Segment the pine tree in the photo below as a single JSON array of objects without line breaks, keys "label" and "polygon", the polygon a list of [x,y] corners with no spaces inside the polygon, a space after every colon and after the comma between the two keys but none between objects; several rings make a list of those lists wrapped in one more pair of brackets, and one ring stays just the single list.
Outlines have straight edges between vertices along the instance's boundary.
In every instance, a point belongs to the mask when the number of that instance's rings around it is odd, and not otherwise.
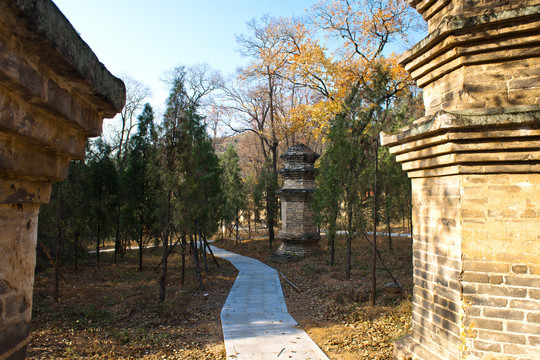
[{"label": "pine tree", "polygon": [[236,229],[236,241],[239,242],[239,218],[241,211],[246,207],[246,196],[244,186],[240,175],[239,158],[232,144],[230,144],[227,148],[221,159],[221,166],[223,170],[223,189],[225,201],[224,219],[229,223],[234,222]]},{"label": "pine tree", "polygon": [[142,272],[143,264],[143,252],[150,239],[148,235],[145,242],[145,233],[149,234],[151,230],[155,227],[156,221],[155,214],[153,210],[156,206],[156,202],[151,185],[150,161],[152,158],[154,126],[154,116],[152,107],[148,104],[146,104],[142,113],[139,117],[137,132],[130,141],[129,149],[127,159],[127,166],[124,181],[124,187],[126,203],[125,210],[125,222],[129,230],[129,235],[137,239],[139,250],[139,263],[138,270]]},{"label": "pine tree", "polygon": [[112,159],[111,147],[99,137],[94,143],[91,149],[88,159],[88,188],[89,212],[93,233],[96,243],[96,259],[98,263],[100,259],[100,245],[106,237],[112,234],[114,226],[113,220],[117,211],[118,191],[118,176],[116,168]]},{"label": "pine tree", "polygon": [[[195,93],[190,96],[186,85],[189,75],[184,68],[180,67],[176,71],[171,83],[171,89],[163,124],[160,154],[160,172],[165,193],[166,203],[163,222],[162,241],[163,245],[162,272],[160,278],[160,302],[165,299],[167,268],[167,258],[170,252],[169,247],[173,234],[180,235],[182,242],[182,258],[185,259],[186,239],[188,233],[200,287],[203,288],[199,262],[199,255],[206,259],[206,237],[217,231],[217,225],[219,221],[221,197],[219,160],[215,154],[213,145],[208,137],[202,116],[197,111],[201,94]],[[197,238],[202,245],[197,247]]]}]

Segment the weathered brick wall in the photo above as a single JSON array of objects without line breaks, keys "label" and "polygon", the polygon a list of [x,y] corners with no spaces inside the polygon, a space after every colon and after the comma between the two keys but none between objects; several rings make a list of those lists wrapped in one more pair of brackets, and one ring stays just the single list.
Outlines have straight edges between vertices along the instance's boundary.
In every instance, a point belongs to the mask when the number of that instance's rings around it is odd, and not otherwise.
[{"label": "weathered brick wall", "polygon": [[413,249],[414,279],[413,304],[413,335],[418,343],[422,344],[431,349],[436,349],[437,354],[444,359],[457,359],[459,354],[458,350],[460,342],[460,329],[459,324],[461,301],[460,277],[461,271],[460,249],[461,243],[460,238],[461,226],[459,210],[460,206],[460,180],[458,175],[438,178],[418,178],[412,180],[413,197],[413,214],[414,234]]},{"label": "weathered brick wall", "polygon": [[35,240],[37,233],[37,215],[40,207],[36,205],[10,205],[0,204],[0,224],[1,228],[0,243],[0,262],[2,271],[0,281],[0,360],[5,353],[12,359],[24,358],[25,352],[25,347],[29,340],[29,332],[31,317],[33,280],[34,280],[35,254]]},{"label": "weathered brick wall", "polygon": [[280,170],[284,181],[283,187],[279,192],[281,203],[281,211],[282,227],[278,234],[278,238],[283,241],[277,252],[278,255],[290,255],[303,256],[313,251],[316,244],[320,238],[319,232],[314,221],[314,214],[311,208],[313,193],[315,189],[315,178],[316,170],[314,167],[314,161],[320,156],[304,145],[298,144],[288,149],[286,153],[281,156],[284,161],[285,165],[284,169]]},{"label": "weathered brick wall", "polygon": [[281,214],[282,224],[281,233],[291,235],[300,236],[305,233],[317,232],[317,227],[313,220],[314,214],[311,206],[312,198],[312,193],[300,194],[295,196],[287,195],[281,195]]},{"label": "weathered brick wall", "polygon": [[[536,84],[540,83],[540,57],[524,59],[517,59],[513,61],[508,61],[503,64],[492,63],[488,64],[474,64],[475,59],[471,59],[471,66],[463,67],[463,58],[458,58],[449,63],[440,66],[437,71],[444,67],[455,66],[456,70],[446,74],[437,82],[428,82],[432,79],[428,77],[419,79],[418,84],[424,86],[425,105],[428,114],[433,114],[439,110],[470,110],[497,107],[510,107],[520,103],[523,98],[530,98],[532,103],[540,104],[540,87]],[[492,52],[488,55],[489,59],[494,60],[498,57],[503,57],[507,60],[525,55],[526,51],[522,49],[501,52],[495,56]],[[528,42],[538,42],[538,35],[535,34],[526,38]],[[498,42],[503,47],[505,42],[510,46],[517,41],[515,39]],[[513,68],[512,72],[504,73],[507,68]],[[492,31],[500,32],[500,28]],[[524,38],[518,40],[524,42]]]},{"label": "weathered brick wall", "polygon": [[413,302],[413,331],[410,337],[400,340],[396,345],[396,359],[536,359],[540,351],[540,242],[540,111],[493,115],[458,116],[444,113],[423,120],[399,134],[385,136],[384,140],[392,144],[391,149],[411,177],[412,185],[414,235],[413,240],[414,279]]},{"label": "weathered brick wall", "polygon": [[540,103],[540,88],[538,84],[540,77],[540,51],[538,45],[538,30],[540,26],[538,17],[540,0],[519,0],[471,1],[462,0],[444,1],[426,1],[412,0],[411,3],[428,23],[430,35],[402,56],[403,64],[423,90],[426,115],[433,115],[437,110],[456,111],[524,107]]},{"label": "weathered brick wall", "polygon": [[506,174],[502,175],[463,176],[462,212],[463,232],[463,277],[464,326],[469,330],[466,334],[466,355],[485,358],[488,353],[532,359],[539,358],[540,350],[540,174]]},{"label": "weathered brick wall", "polygon": [[440,113],[422,120],[399,134],[385,135],[384,140],[394,145],[389,149],[408,172],[412,182],[413,214],[414,233],[413,238],[414,282],[413,299],[413,334],[396,344],[397,359],[535,359],[540,350],[539,338],[540,288],[540,163],[540,110],[530,112],[487,115],[456,115]]},{"label": "weathered brick wall", "polygon": [[281,231],[291,234],[300,234],[302,231],[302,227],[303,217],[302,215],[303,203],[290,199],[286,200],[282,198],[281,205],[282,211],[281,215],[282,223],[282,227]]},{"label": "weathered brick wall", "polygon": [[414,269],[413,334],[396,342],[396,359],[540,359],[539,289],[540,284],[540,41],[540,0],[423,1],[411,0],[411,4],[428,22],[429,35],[401,57],[400,61],[423,90],[426,115],[397,134],[382,134],[382,143],[386,144],[412,180]]},{"label": "weathered brick wall", "polygon": [[460,175],[412,179],[415,233],[413,255],[414,271],[413,314],[413,335],[417,342],[436,352],[437,356],[444,359],[475,358],[483,359],[497,354],[509,358],[534,359],[540,352],[540,232],[540,174],[496,174],[490,175]]}]

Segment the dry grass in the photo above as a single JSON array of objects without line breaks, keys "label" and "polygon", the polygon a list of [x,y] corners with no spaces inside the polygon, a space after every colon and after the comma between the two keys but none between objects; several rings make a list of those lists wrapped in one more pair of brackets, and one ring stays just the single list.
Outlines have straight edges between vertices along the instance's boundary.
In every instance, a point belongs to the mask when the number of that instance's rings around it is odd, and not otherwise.
[{"label": "dry grass", "polygon": [[277,248],[270,249],[267,239],[244,241],[239,246],[230,241],[220,245],[230,250],[254,257],[280,271],[302,291],[296,291],[282,279],[282,284],[289,312],[327,354],[332,359],[392,359],[393,341],[410,332],[411,306],[409,299],[412,289],[412,249],[410,237],[393,238],[394,251],[389,251],[386,237],[380,237],[378,243],[379,248],[386,265],[404,288],[404,293],[396,296],[383,291],[384,285],[392,280],[381,267],[377,272],[378,290],[376,307],[368,306],[371,284],[371,246],[363,239],[355,239],[353,243],[352,269],[350,281],[345,279],[345,267],[346,249],[344,236],[339,236],[336,243],[336,264],[331,267],[329,256],[326,252],[326,241],[323,237],[320,243],[321,252],[310,257],[285,261],[272,255]]},{"label": "dry grass", "polygon": [[[159,273],[154,270],[160,259],[160,250],[156,249],[145,257],[145,270],[141,273],[137,272],[136,252],[130,252],[116,266],[108,253],[98,267],[92,259],[77,272],[67,268],[62,271],[69,284],[61,283],[61,302],[55,303],[53,299],[53,273],[49,270],[36,275],[32,337],[28,359],[225,359],[219,314],[234,280],[237,271],[228,262],[220,261],[221,269],[210,263],[210,274],[204,275],[205,291],[199,291],[191,257],[188,262],[187,276],[184,288],[180,286],[179,254],[171,255],[167,301],[160,305],[157,300]],[[391,280],[382,269],[377,269],[378,287],[377,307],[367,306],[371,277],[371,247],[365,240],[356,239],[353,244],[353,267],[351,279],[345,280],[345,239],[339,236],[336,246],[336,266],[331,266],[326,250],[325,238],[321,240],[321,252],[308,258],[285,261],[272,255],[278,247],[270,248],[263,234],[254,234],[259,238],[236,245],[235,241],[217,242],[216,245],[260,260],[280,271],[302,291],[297,291],[282,280],[282,285],[290,313],[327,354],[332,359],[392,359],[392,342],[410,330],[410,294],[412,287],[411,242],[409,238],[394,238],[394,252],[389,252],[385,238],[380,238],[379,247],[387,265],[406,290],[397,297],[385,293],[382,287]]]},{"label": "dry grass", "polygon": [[204,276],[205,292],[201,291],[196,280],[192,259],[188,258],[187,278],[183,289],[180,285],[180,256],[176,254],[170,255],[167,297],[164,303],[158,303],[158,281],[159,271],[154,270],[160,259],[160,249],[156,249],[145,258],[146,266],[142,273],[137,271],[136,251],[130,252],[116,266],[108,253],[98,267],[93,260],[80,268],[78,272],[65,268],[63,274],[69,284],[61,283],[61,300],[56,304],[53,299],[53,273],[49,271],[36,275],[32,335],[28,351],[28,359],[218,359],[225,358],[219,314],[238,271],[227,262],[220,261],[221,269],[210,263],[210,273]]}]

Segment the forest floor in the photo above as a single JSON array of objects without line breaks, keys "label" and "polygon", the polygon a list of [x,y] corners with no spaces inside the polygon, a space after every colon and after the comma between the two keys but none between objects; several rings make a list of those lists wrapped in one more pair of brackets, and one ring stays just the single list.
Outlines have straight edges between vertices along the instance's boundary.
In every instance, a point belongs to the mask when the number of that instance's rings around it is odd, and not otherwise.
[{"label": "forest floor", "polygon": [[[137,250],[130,251],[115,265],[112,260],[112,254],[102,254],[100,266],[91,257],[76,271],[67,267],[61,270],[67,282],[61,281],[59,302],[54,302],[54,273],[51,269],[36,274],[33,317],[32,338],[28,348],[28,359],[225,359],[225,355],[219,314],[238,271],[230,264],[218,258],[220,269],[208,257],[209,273],[203,272],[204,291],[199,288],[192,258],[187,258],[186,280],[184,287],[180,287],[180,255],[174,252],[170,258],[166,301],[162,305],[157,301],[159,271],[154,270],[161,260],[161,249],[157,248],[145,254],[145,270],[141,273],[137,271]],[[338,236],[336,247],[336,264],[331,267],[325,237],[320,241],[321,252],[305,258],[285,260],[274,256],[277,244],[270,249],[267,238],[257,238],[236,244],[234,240],[214,242],[216,246],[258,259],[279,271],[301,291],[296,290],[281,277],[283,289],[289,312],[332,360],[367,359],[392,359],[393,341],[405,335],[410,329],[410,297],[412,286],[411,239],[404,237],[393,237],[394,251],[389,250],[386,237],[380,236],[378,243],[385,264],[404,288],[404,292],[398,295],[385,292],[383,288],[391,279],[381,266],[377,271],[377,302],[375,307],[368,306],[371,286],[371,246],[363,237],[353,242],[352,270],[350,280],[345,279],[346,248],[344,236]]]}]

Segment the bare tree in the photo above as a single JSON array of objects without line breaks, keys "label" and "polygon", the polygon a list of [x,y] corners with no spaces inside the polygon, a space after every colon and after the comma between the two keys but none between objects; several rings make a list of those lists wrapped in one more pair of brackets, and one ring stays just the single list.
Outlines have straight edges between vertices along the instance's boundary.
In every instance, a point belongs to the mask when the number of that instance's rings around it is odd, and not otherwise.
[{"label": "bare tree", "polygon": [[150,88],[137,80],[127,75],[122,75],[122,79],[126,85],[126,103],[120,114],[121,126],[118,136],[116,148],[119,166],[123,168],[127,152],[127,146],[132,130],[137,126],[136,119],[137,114],[143,107],[147,99],[151,94]]},{"label": "bare tree", "polygon": [[213,103],[211,95],[213,93],[217,90],[222,88],[224,83],[223,77],[219,71],[213,70],[209,64],[203,63],[190,66],[179,65],[167,73],[165,76],[164,82],[170,86],[179,79],[181,79],[185,85],[185,94],[187,99],[191,105],[197,104],[199,111],[204,113],[210,108]]}]

